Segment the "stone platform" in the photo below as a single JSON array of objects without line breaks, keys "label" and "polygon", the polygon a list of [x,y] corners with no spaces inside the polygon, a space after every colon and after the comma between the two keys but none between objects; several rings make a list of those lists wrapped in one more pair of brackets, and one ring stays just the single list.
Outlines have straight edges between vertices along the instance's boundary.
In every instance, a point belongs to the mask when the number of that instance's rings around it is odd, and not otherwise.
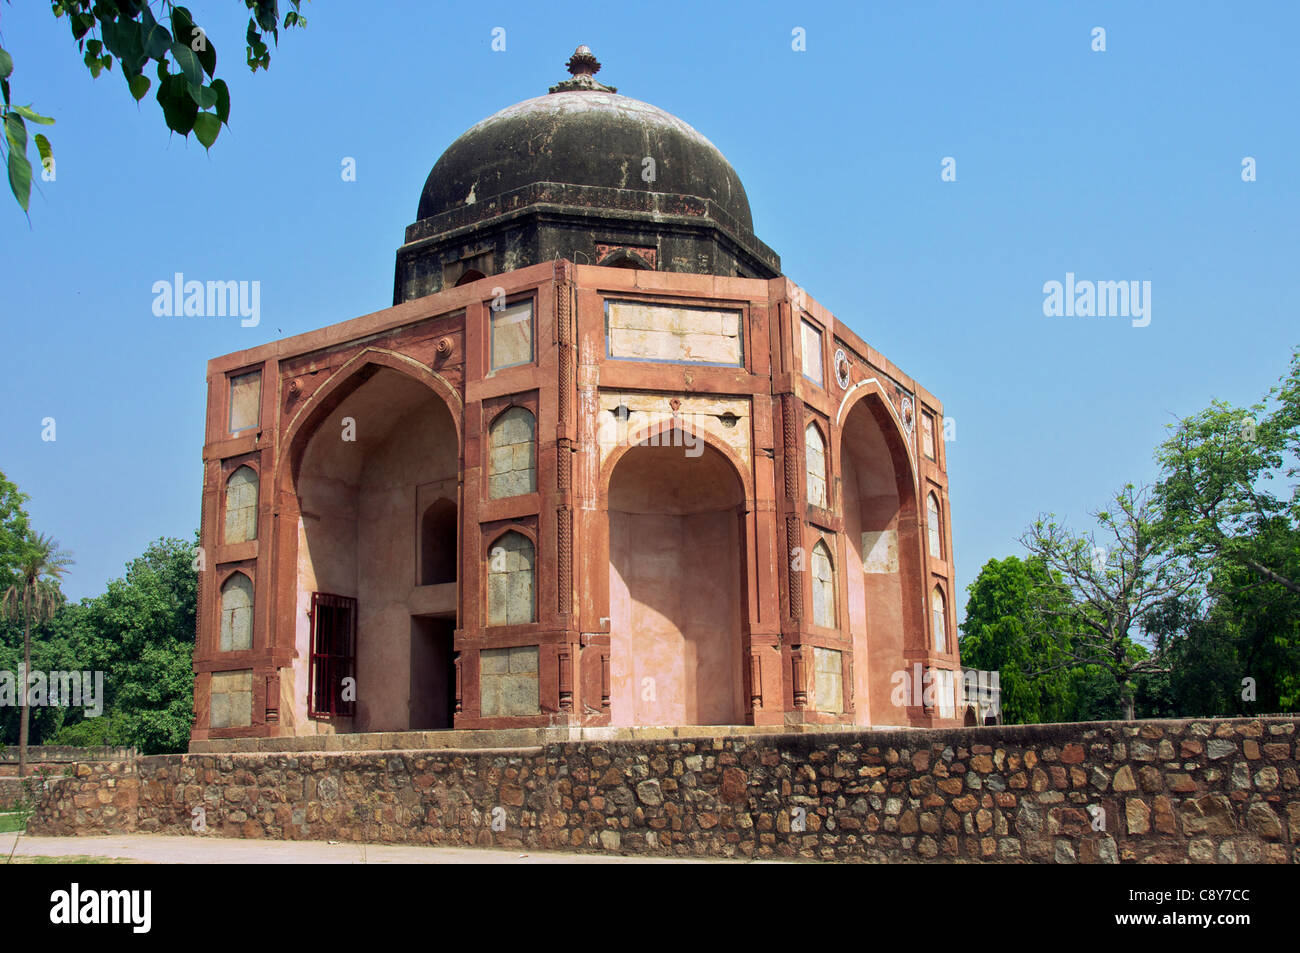
[{"label": "stone platform", "polygon": [[586,742],[626,742],[811,733],[861,733],[865,731],[910,731],[914,729],[894,728],[871,729],[863,726],[806,725],[756,726],[749,725],[721,726],[569,727],[384,732],[318,735],[291,737],[229,739],[194,741],[190,745],[190,754],[227,753],[285,753],[441,750],[486,751],[534,748],[555,744]]}]

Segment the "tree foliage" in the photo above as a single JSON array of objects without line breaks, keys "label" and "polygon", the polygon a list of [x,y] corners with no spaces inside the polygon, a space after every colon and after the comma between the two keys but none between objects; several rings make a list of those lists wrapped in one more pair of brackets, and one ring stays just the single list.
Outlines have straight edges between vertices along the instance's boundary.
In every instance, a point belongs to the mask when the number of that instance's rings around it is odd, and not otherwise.
[{"label": "tree foliage", "polygon": [[45,534],[31,534],[20,543],[15,579],[0,598],[0,615],[9,620],[21,620],[23,624],[23,664],[20,670],[19,711],[19,777],[26,776],[26,769],[30,711],[26,693],[26,674],[31,672],[31,629],[33,621],[39,623],[52,618],[65,599],[57,583],[72,561],[70,554],[63,552],[53,538]]},{"label": "tree foliage", "polygon": [[1148,490],[1129,484],[1115,494],[1110,507],[1091,513],[1100,531],[1073,532],[1049,515],[1038,518],[1020,540],[1032,557],[1042,561],[1047,571],[1042,582],[1031,590],[1031,629],[1057,638],[1060,657],[1050,667],[1065,668],[1096,667],[1112,675],[1118,685],[1128,720],[1134,718],[1133,693],[1138,676],[1168,671],[1167,644],[1139,644],[1135,639],[1145,635],[1165,602],[1189,598],[1198,582],[1197,573],[1159,531],[1159,513],[1154,509]]},{"label": "tree foliage", "polygon": [[1059,641],[1035,627],[1031,613],[1033,589],[1046,581],[1042,560],[1023,561],[1014,555],[1002,560],[990,559],[967,590],[970,594],[961,628],[960,655],[965,668],[999,672],[1002,717],[1006,723],[1031,723],[1069,720],[1069,687],[1067,674],[1060,669],[1039,673],[1044,664],[1060,660]]},{"label": "tree foliage", "polygon": [[[227,82],[217,76],[217,51],[213,42],[188,8],[166,0],[51,0],[53,16],[67,22],[86,69],[96,78],[117,65],[133,99],[140,102],[155,84],[146,71],[151,67],[156,79],[155,96],[168,129],[187,137],[192,132],[206,150],[215,143],[222,125],[228,125],[232,102]],[[11,85],[15,64],[11,53],[0,47],[0,117],[5,129],[4,145],[0,149],[14,197],[25,213],[29,207],[32,167],[27,151],[27,123],[52,124],[54,120],[35,111],[32,106],[13,103]],[[245,62],[252,72],[270,67],[269,39],[278,45],[279,30],[307,26],[300,10],[302,0],[287,0],[292,8],[281,18],[278,0],[242,0],[250,15],[245,36]],[[52,161],[52,146],[43,134],[33,137],[42,165]]]},{"label": "tree foliage", "polygon": [[1176,422],[1156,453],[1161,475],[1150,491],[1127,486],[1108,509],[1095,513],[1096,532],[1075,533],[1048,516],[1034,522],[1021,540],[1031,557],[989,562],[972,585],[962,643],[963,663],[1001,671],[1004,717],[1012,721],[1108,718],[1245,715],[1296,710],[1300,703],[1300,465],[1300,349],[1280,381],[1259,403],[1241,409],[1218,399],[1202,412]]}]

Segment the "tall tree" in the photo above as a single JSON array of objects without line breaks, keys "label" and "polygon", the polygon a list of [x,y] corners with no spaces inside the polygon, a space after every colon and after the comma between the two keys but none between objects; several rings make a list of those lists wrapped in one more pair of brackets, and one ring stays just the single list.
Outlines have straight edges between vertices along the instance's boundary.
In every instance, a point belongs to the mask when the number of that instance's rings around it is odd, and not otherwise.
[{"label": "tall tree", "polygon": [[1100,532],[1077,533],[1058,523],[1051,514],[1038,518],[1020,540],[1032,557],[1042,560],[1047,578],[1032,591],[1032,629],[1057,639],[1061,660],[1045,669],[1095,667],[1111,674],[1119,685],[1125,719],[1133,720],[1135,680],[1144,675],[1168,671],[1169,643],[1144,646],[1136,642],[1154,622],[1160,606],[1169,598],[1192,598],[1198,579],[1195,569],[1159,532],[1160,515],[1153,505],[1149,489],[1127,485],[1114,496],[1111,508],[1092,512]]},{"label": "tall tree", "polygon": [[105,672],[105,715],[93,720],[71,713],[57,737],[61,743],[94,743],[133,746],[148,754],[182,751],[186,749],[193,713],[193,649],[195,634],[197,576],[191,565],[198,534],[189,542],[170,537],[153,541],[144,553],[127,564],[125,577],[110,581],[105,592],[61,613],[69,618],[67,641],[77,646],[84,665]]},{"label": "tall tree", "polygon": [[[1261,579],[1300,595],[1300,579],[1286,564],[1300,541],[1296,531],[1300,518],[1300,488],[1295,481],[1300,440],[1300,348],[1292,356],[1289,371],[1263,401],[1248,408],[1238,408],[1218,399],[1202,412],[1171,425],[1171,435],[1156,451],[1163,474],[1155,489],[1168,534],[1189,555],[1208,567],[1211,560],[1237,562]],[[1279,545],[1279,536],[1290,538]]]},{"label": "tall tree", "polygon": [[30,524],[24,505],[29,498],[0,471],[0,591],[6,590],[12,583],[18,567],[21,554],[30,534]]},{"label": "tall tree", "polygon": [[1070,680],[1067,672],[1054,667],[1061,659],[1060,639],[1032,622],[1032,591],[1048,582],[1042,560],[1022,560],[1013,555],[1003,560],[989,559],[968,589],[969,597],[961,630],[960,653],[964,668],[998,672],[1002,715],[1005,723],[1034,723],[1062,721],[1070,719]]},{"label": "tall tree", "polygon": [[51,618],[64,599],[57,583],[73,560],[49,535],[39,534],[30,538],[23,548],[18,570],[19,579],[8,587],[0,604],[0,610],[9,618],[22,618],[24,625],[24,664],[18,687],[20,698],[19,777],[25,777],[26,771],[29,718],[28,680],[31,670],[31,626],[34,619],[39,622]]}]

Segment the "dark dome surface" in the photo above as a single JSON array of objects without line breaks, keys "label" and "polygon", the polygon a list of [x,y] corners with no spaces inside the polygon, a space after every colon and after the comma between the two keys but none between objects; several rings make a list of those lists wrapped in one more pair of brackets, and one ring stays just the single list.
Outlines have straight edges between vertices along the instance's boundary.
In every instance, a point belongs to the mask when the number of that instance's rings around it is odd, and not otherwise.
[{"label": "dark dome surface", "polygon": [[[472,126],[445,151],[428,176],[419,202],[418,221],[535,183],[544,182],[692,196],[711,200],[748,232],[753,230],[752,216],[744,187],[726,158],[708,139],[682,120],[650,104],[611,92],[583,89],[549,93],[508,107]],[[644,157],[654,159],[654,181],[643,180]]]}]

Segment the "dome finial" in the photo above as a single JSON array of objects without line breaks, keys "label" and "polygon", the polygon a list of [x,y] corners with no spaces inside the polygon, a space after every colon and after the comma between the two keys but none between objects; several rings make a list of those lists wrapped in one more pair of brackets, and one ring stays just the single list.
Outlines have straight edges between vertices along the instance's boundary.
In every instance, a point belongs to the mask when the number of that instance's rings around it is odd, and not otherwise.
[{"label": "dome finial", "polygon": [[572,78],[561,82],[549,88],[550,93],[573,91],[592,91],[617,93],[616,87],[605,86],[594,79],[594,74],[601,69],[601,65],[587,45],[579,45],[566,63],[566,67]]}]

